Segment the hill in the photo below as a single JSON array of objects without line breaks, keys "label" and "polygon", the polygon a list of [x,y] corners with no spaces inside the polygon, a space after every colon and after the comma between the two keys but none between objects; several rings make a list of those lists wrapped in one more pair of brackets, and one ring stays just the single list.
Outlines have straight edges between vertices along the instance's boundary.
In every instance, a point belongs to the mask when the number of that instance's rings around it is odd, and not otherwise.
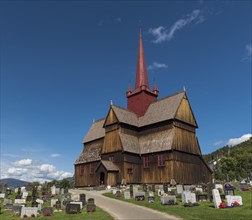
[{"label": "hill", "polygon": [[214,177],[215,179],[222,180],[226,180],[226,178],[229,178],[229,180],[240,179],[246,178],[252,175],[252,136],[250,139],[237,145],[231,147],[227,146],[225,146],[209,154],[205,155],[203,155],[204,160],[209,164],[213,165]]},{"label": "hill", "polygon": [[8,178],[4,179],[1,179],[0,182],[2,186],[3,187],[6,182],[8,186],[10,188],[15,188],[25,186],[29,183],[28,182],[12,178]]}]

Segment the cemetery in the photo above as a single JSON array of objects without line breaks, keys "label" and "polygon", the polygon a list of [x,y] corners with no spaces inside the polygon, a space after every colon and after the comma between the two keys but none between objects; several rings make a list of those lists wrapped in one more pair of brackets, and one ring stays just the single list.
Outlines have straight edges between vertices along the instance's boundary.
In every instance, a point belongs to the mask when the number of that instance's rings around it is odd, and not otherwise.
[{"label": "cemetery", "polygon": [[[220,219],[248,219],[248,216],[252,216],[252,205],[251,200],[252,196],[251,185],[237,182],[235,183],[223,183],[213,184],[191,185],[174,184],[172,185],[165,184],[161,185],[148,184],[136,185],[131,185],[118,188],[112,188],[110,193],[104,193],[105,196],[153,209],[187,219],[216,219],[216,215]],[[118,196],[118,191],[120,190],[120,196]]]},{"label": "cemetery", "polygon": [[0,194],[0,219],[8,220],[9,219],[77,219],[99,219],[112,220],[113,218],[108,214],[101,209],[95,206],[95,200],[90,198],[86,200],[85,194],[75,195],[68,192],[68,189],[61,189],[54,186],[43,189],[36,187],[29,189],[23,189],[23,190],[19,187],[14,190],[4,189]]}]

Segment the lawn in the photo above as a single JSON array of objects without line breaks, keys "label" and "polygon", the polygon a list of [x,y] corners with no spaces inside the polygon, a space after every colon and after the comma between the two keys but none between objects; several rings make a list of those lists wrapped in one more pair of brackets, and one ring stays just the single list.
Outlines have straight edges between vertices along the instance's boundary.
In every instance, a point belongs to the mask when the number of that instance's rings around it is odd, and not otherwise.
[{"label": "lawn", "polygon": [[[50,217],[44,217],[42,214],[37,217],[36,219],[43,220],[54,219],[52,220],[56,219],[61,220],[61,219],[70,220],[68,219],[75,220],[84,220],[82,219],[89,220],[113,220],[114,218],[104,211],[98,207],[96,207],[96,211],[91,213],[87,213],[86,208],[84,205],[82,212],[78,214],[65,214],[65,209],[66,208],[62,207],[62,212],[60,212],[52,213],[54,214]],[[13,216],[12,212],[10,211],[5,211],[3,205],[3,199],[1,199],[1,209],[2,214],[0,214],[0,219],[7,220],[11,220],[20,219],[20,217],[18,216]],[[43,207],[50,207],[50,201],[49,201],[45,203],[44,202]],[[14,200],[14,195],[11,195],[10,198],[13,202]],[[28,203],[27,206],[30,206],[30,203]],[[36,218],[27,218],[30,219],[34,219]]]},{"label": "lawn", "polygon": [[122,197],[116,197],[111,193],[105,193],[104,195],[108,197],[113,198],[132,203],[149,208],[168,213],[169,214],[180,217],[187,220],[223,220],[227,219],[230,220],[234,219],[235,220],[239,220],[252,219],[252,190],[245,192],[235,191],[236,195],[241,195],[243,200],[243,206],[235,208],[219,209],[214,208],[213,203],[207,202],[199,202],[200,206],[194,207],[184,207],[178,198],[179,205],[175,206],[168,206],[162,205],[157,195],[155,195],[155,199],[156,199],[154,203],[149,203],[147,200],[143,201],[136,201],[133,199],[126,200]]}]

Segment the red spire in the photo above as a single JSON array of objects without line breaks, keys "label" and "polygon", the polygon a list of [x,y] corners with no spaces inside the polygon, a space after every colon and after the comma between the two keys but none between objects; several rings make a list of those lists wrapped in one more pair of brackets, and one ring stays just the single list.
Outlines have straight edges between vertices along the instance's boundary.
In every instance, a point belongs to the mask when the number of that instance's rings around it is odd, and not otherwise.
[{"label": "red spire", "polygon": [[136,71],[136,76],[135,89],[140,88],[149,88],[148,79],[148,78],[145,61],[144,57],[144,53],[142,41],[142,34],[140,29],[140,34],[138,50],[138,57]]}]

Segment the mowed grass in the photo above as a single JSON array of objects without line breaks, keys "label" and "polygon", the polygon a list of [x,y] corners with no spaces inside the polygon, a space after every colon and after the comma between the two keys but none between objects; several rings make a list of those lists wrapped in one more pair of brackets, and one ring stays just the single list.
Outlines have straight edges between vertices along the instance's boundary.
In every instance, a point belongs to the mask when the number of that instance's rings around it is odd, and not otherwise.
[{"label": "mowed grass", "polygon": [[149,208],[153,209],[170,214],[175,216],[180,217],[186,220],[227,220],[247,220],[252,219],[252,192],[250,188],[250,191],[245,192],[235,191],[236,195],[241,195],[243,200],[243,206],[235,208],[219,209],[214,208],[213,203],[207,202],[199,202],[200,206],[192,207],[184,207],[180,200],[181,199],[176,198],[179,205],[173,206],[162,205],[157,195],[155,195],[155,199],[156,199],[154,203],[149,203],[147,200],[143,201],[136,201],[133,199],[125,200],[123,196],[121,197],[117,197],[111,193],[105,193],[104,195],[108,197],[132,203]]},{"label": "mowed grass", "polygon": [[[97,220],[113,220],[114,218],[100,208],[96,206],[96,211],[94,212],[89,212],[89,214],[86,210],[86,206],[84,206],[81,213],[77,214],[67,214],[65,213],[65,209],[66,208],[62,207],[62,212],[56,212],[50,217],[45,217],[41,214],[36,218],[23,218],[26,219],[31,219],[48,220],[50,219],[55,220],[55,219],[62,220],[60,219],[67,220]],[[14,216],[12,212],[13,211],[10,211],[4,210],[3,201],[5,200],[1,199],[1,209],[0,220],[11,220],[20,219],[20,216]],[[43,204],[43,207],[50,207],[50,201],[47,201],[47,202]],[[14,202],[14,196],[12,195],[10,197]],[[31,206],[29,202],[27,206]]]}]

